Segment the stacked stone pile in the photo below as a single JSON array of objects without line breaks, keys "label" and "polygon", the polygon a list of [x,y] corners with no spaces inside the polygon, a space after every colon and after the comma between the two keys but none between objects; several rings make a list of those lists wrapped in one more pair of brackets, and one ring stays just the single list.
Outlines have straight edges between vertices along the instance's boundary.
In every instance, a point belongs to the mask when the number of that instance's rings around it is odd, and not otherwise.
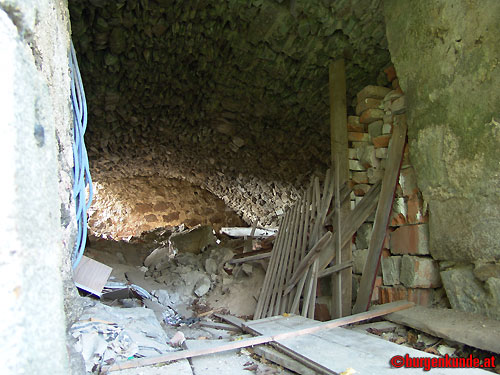
[{"label": "stacked stone pile", "polygon": [[[381,262],[372,300],[384,303],[405,299],[427,306],[437,303],[442,295],[441,282],[438,263],[430,256],[429,248],[428,211],[417,184],[416,175],[409,158],[408,145],[406,145],[392,210]],[[350,182],[353,188],[351,195],[351,206],[354,207],[373,184],[383,178],[393,126],[397,126],[398,116],[406,113],[405,96],[400,88],[393,66],[385,71],[393,87],[367,86],[357,94],[356,116],[349,116],[348,123]],[[356,234],[353,271],[355,290],[359,282],[367,258],[374,218],[373,214],[360,228]]]}]

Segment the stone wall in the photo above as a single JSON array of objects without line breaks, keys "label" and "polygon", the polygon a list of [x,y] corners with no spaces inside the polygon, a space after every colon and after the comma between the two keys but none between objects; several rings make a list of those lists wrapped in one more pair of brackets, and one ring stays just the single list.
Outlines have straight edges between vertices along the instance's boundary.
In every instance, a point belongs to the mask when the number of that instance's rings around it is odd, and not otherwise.
[{"label": "stone wall", "polygon": [[245,222],[219,198],[205,190],[184,180],[168,179],[157,177],[137,177],[129,179],[114,179],[94,182],[95,196],[89,212],[89,227],[92,234],[102,237],[117,239],[122,239],[132,236],[138,236],[143,232],[165,226],[176,226],[184,223],[189,229],[199,224],[210,224],[217,231],[224,226],[246,226]]},{"label": "stone wall", "polygon": [[1,257],[0,280],[4,291],[0,310],[0,339],[5,359],[0,365],[0,372],[7,374],[21,373],[38,374],[71,374],[65,336],[66,318],[64,310],[64,297],[75,291],[71,278],[69,255],[73,248],[74,231],[76,227],[71,204],[71,173],[72,159],[70,94],[68,61],[69,39],[69,22],[67,6],[64,1],[38,0],[6,1],[0,2],[0,44],[3,48],[0,63],[0,111],[2,115],[2,134],[0,144],[2,186],[0,218]]},{"label": "stone wall", "polygon": [[500,2],[495,0],[477,1],[454,1],[438,0],[431,2],[404,0],[385,0],[385,13],[389,49],[408,103],[409,143],[419,186],[430,211],[429,233],[430,237],[429,249],[432,256],[441,263],[443,283],[452,307],[461,310],[482,313],[500,320],[500,190],[498,184],[500,173],[500,106],[500,63],[498,21]]},{"label": "stone wall", "polygon": [[106,174],[105,179],[141,176],[161,176],[167,178],[183,178],[214,193],[248,222],[258,219],[261,225],[277,225],[276,213],[293,202],[315,171],[323,175],[330,161],[328,85],[328,64],[333,58],[345,57],[349,84],[349,99],[368,82],[375,82],[382,66],[389,62],[384,30],[381,0],[353,0],[346,2],[264,0],[245,2],[230,0],[212,2],[168,1],[103,1],[86,0],[69,2],[74,39],[89,103],[89,122],[87,140],[93,175]]},{"label": "stone wall", "polygon": [[[426,204],[418,187],[415,172],[412,164],[408,146],[406,144],[399,178],[397,183],[392,211],[382,253],[381,265],[372,296],[372,302],[387,303],[402,299],[406,299],[424,306],[446,305],[446,300],[441,300],[444,294],[438,264],[430,255],[429,246],[429,214]],[[358,203],[373,184],[382,179],[384,172],[393,128],[401,121],[406,121],[406,97],[400,88],[394,67],[390,66],[385,70],[392,87],[368,86],[359,92],[357,97],[356,116],[348,116],[348,124],[350,183],[353,188],[351,206],[353,207]],[[367,258],[375,214],[373,214],[360,228],[356,234],[353,255],[353,291],[357,289]]]}]

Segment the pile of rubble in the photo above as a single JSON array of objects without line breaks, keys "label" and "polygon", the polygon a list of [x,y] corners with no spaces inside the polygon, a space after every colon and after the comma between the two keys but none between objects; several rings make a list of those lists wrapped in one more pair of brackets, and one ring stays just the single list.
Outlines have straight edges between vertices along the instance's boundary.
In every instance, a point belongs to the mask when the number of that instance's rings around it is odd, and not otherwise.
[{"label": "pile of rubble", "polygon": [[187,339],[218,339],[229,335],[209,328],[203,328],[201,320],[207,321],[214,312],[221,312],[244,316],[252,314],[255,308],[256,300],[265,272],[262,267],[249,264],[230,264],[229,262],[243,247],[244,241],[227,237],[218,240],[211,226],[198,226],[186,230],[183,225],[177,227],[161,228],[144,234],[127,242],[119,242],[94,239],[85,254],[113,268],[112,273],[102,292],[100,300],[84,298],[84,312],[70,330],[75,350],[82,354],[87,372],[96,372],[102,367],[134,357],[145,357],[158,355],[175,350]]}]

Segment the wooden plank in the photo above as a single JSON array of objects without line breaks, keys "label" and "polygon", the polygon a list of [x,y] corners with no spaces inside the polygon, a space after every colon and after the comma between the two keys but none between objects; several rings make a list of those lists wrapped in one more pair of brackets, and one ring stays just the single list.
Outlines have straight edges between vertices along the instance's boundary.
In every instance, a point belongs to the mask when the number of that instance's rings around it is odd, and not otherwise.
[{"label": "wooden plank", "polygon": [[427,308],[422,306],[416,306],[408,310],[389,314],[383,318],[385,319],[420,330],[434,336],[462,343],[477,348],[495,353],[500,354],[500,324],[498,320],[492,319],[482,315],[450,309]]},{"label": "wooden plank", "polygon": [[[342,243],[343,247],[346,243],[350,243],[354,234],[358,229],[366,220],[376,207],[381,186],[379,182],[378,184],[373,185],[369,191],[358,204],[343,221],[342,230]],[[331,252],[323,250],[320,255],[319,269],[320,271],[328,267],[329,263],[333,260],[334,254]],[[336,234],[335,232],[333,241],[336,241]]]},{"label": "wooden plank", "polygon": [[251,261],[255,261],[270,258],[271,256],[271,251],[267,250],[263,251],[257,250],[261,253],[255,254],[251,254],[256,252],[253,252],[241,254],[245,256],[242,256],[237,258],[233,258],[233,259],[229,261],[229,263],[234,264],[242,263]]},{"label": "wooden plank", "polygon": [[283,294],[285,295],[289,293],[292,289],[302,277],[304,274],[319,256],[321,251],[332,238],[332,233],[330,232],[325,233],[302,260],[293,275],[288,282],[285,290]]},{"label": "wooden plank", "polygon": [[302,196],[296,204],[295,210],[296,214],[294,224],[292,230],[292,239],[289,248],[289,252],[288,263],[285,270],[286,274],[284,276],[282,283],[280,283],[280,288],[279,293],[282,299],[281,304],[277,304],[277,308],[274,313],[280,314],[284,313],[287,309],[289,296],[283,294],[283,290],[284,286],[289,278],[291,277],[294,266],[295,259],[295,255],[297,251],[297,240],[299,235],[300,229],[300,222],[302,218]]},{"label": "wooden plank", "polygon": [[243,329],[243,326],[244,320],[241,319],[233,316],[231,315],[227,315],[215,313],[214,316],[218,317],[218,318],[227,322],[238,328]]},{"label": "wooden plank", "polygon": [[240,328],[233,326],[235,325],[221,323],[208,321],[200,321],[198,324],[203,327],[215,329],[230,331],[236,332],[240,332],[241,330]]},{"label": "wooden plank", "polygon": [[367,258],[361,279],[356,301],[353,312],[357,313],[368,310],[380,260],[380,257],[392,208],[393,200],[403,155],[404,148],[406,140],[407,125],[405,115],[396,115],[391,139],[391,143],[389,147],[386,168],[382,182],[381,191],[376,213],[375,220],[369,245],[369,249]]},{"label": "wooden plank", "polygon": [[[299,230],[297,241],[297,247],[291,275],[285,280],[288,282],[293,274],[297,269],[303,256],[305,249],[307,238],[306,228],[308,224],[309,212],[309,208],[308,203],[309,199],[309,194],[310,188],[306,192],[305,197],[303,197],[303,203],[301,211],[300,225]],[[289,297],[288,295],[288,304],[285,310],[287,312],[291,312],[292,307],[295,295],[295,291],[294,289]]]},{"label": "wooden plank", "polygon": [[[357,332],[351,329],[339,327],[327,330],[321,330],[307,335],[303,335],[274,342],[270,344],[278,348],[296,360],[307,365],[314,363],[320,369],[318,373],[338,374],[343,373],[349,368],[353,368],[356,374],[363,375],[383,375],[400,372],[410,375],[417,375],[422,374],[422,368],[404,368],[404,370],[391,367],[389,359],[395,355],[407,355],[414,358],[426,357],[431,358],[437,358],[437,356],[404,346],[398,345],[370,334]],[[307,328],[315,325],[315,321],[298,316],[285,317],[281,316],[279,320],[268,322],[263,321],[255,325],[250,322],[248,323],[249,331],[255,334],[270,335],[276,335],[294,328]],[[489,373],[483,370],[466,368],[462,369],[452,368],[446,369],[434,368],[429,371],[429,375],[451,375],[455,374],[466,375],[486,375]]]},{"label": "wooden plank", "polygon": [[[340,187],[348,183],[349,178],[348,151],[347,117],[345,64],[343,58],[330,63],[329,68],[329,88],[330,110],[331,145],[332,165],[334,165],[337,173],[336,190],[340,192]],[[332,303],[331,307],[332,317],[346,316],[351,314],[352,298],[352,268],[347,268],[332,276]],[[350,243],[343,243],[343,232],[337,227],[338,234],[334,249],[337,249],[336,261],[338,264],[348,261],[352,259],[352,248]],[[338,202],[340,207],[337,210],[337,226],[350,213],[350,202],[346,200],[340,202],[340,196]]]},{"label": "wooden plank", "polygon": [[316,375],[318,371],[307,366],[285,354],[273,348],[261,345],[254,348],[255,354],[259,355],[267,360],[279,365],[298,374],[305,375]]},{"label": "wooden plank", "polygon": [[349,260],[351,261],[343,262],[327,268],[323,270],[318,273],[318,278],[324,277],[340,271],[348,267],[352,267],[353,263],[353,260]]},{"label": "wooden plank", "polygon": [[275,297],[275,300],[271,299],[270,307],[269,312],[267,316],[278,315],[281,305],[282,290],[289,261],[290,257],[291,249],[291,244],[294,234],[297,221],[298,212],[297,211],[297,205],[295,204],[292,209],[292,219],[290,224],[287,230],[287,239],[286,244],[283,250],[283,254],[278,272],[277,279],[273,292],[273,297]]},{"label": "wooden plank", "polygon": [[[382,305],[380,309],[370,311],[326,322],[319,323],[313,326],[297,330],[292,330],[274,335],[255,337],[207,348],[192,350],[184,350],[157,356],[144,358],[116,363],[110,366],[104,366],[101,371],[106,372],[151,365],[170,361],[204,355],[217,353],[235,349],[242,348],[265,343],[308,334],[361,321],[370,319],[384,315],[388,313],[402,310],[413,306],[415,304],[404,301],[399,301],[390,304]],[[244,329],[249,329],[248,324],[243,324]]]},{"label": "wooden plank", "polygon": [[264,309],[266,307],[270,297],[270,288],[272,288],[272,283],[275,276],[275,271],[277,267],[277,259],[282,247],[282,243],[284,239],[283,229],[287,222],[289,218],[288,212],[281,221],[280,226],[280,230],[278,233],[275,245],[273,247],[270,263],[267,270],[256,307],[253,317],[257,319],[261,317]]}]

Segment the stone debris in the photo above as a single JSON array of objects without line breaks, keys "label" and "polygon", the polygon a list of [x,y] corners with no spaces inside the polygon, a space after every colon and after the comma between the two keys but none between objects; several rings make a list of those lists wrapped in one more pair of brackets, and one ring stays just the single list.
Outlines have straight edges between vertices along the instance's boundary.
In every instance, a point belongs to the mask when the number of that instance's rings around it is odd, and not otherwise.
[{"label": "stone debris", "polygon": [[152,310],[140,307],[130,308],[111,307],[98,302],[94,302],[87,306],[77,322],[71,326],[69,332],[75,340],[74,346],[76,351],[82,354],[84,359],[87,373],[95,372],[102,366],[133,357],[154,356],[169,352],[174,349],[167,344],[168,338],[155,316]]}]

